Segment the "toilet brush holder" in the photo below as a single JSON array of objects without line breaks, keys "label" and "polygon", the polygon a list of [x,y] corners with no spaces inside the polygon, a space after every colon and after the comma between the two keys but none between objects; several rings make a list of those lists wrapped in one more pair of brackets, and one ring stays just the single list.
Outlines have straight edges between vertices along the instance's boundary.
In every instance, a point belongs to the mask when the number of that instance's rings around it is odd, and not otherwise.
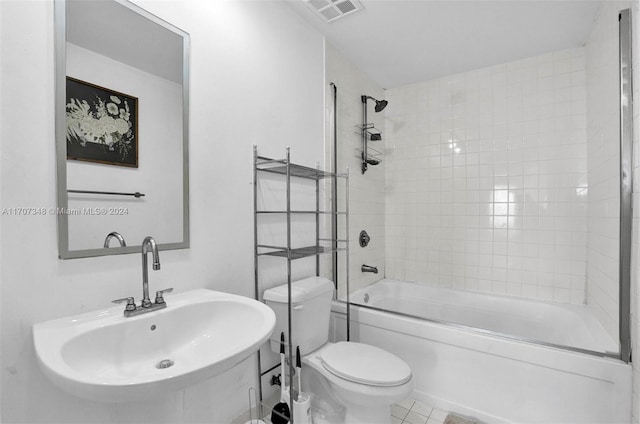
[{"label": "toilet brush holder", "polygon": [[311,413],[311,407],[310,396],[308,393],[301,392],[298,396],[294,403],[293,411],[294,423],[299,424],[312,424]]},{"label": "toilet brush holder", "polygon": [[[262,405],[258,401],[254,387],[248,390],[249,404],[249,421],[245,422],[245,424],[267,424],[261,419],[262,413]],[[256,413],[256,417],[254,419],[253,413],[254,409]]]}]

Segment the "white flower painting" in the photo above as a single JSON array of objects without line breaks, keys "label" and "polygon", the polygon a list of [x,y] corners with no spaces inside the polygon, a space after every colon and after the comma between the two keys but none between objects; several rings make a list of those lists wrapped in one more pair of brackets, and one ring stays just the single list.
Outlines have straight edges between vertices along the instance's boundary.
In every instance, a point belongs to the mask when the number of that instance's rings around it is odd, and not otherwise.
[{"label": "white flower painting", "polygon": [[66,132],[68,159],[82,160],[124,166],[137,167],[137,107],[138,99],[134,97],[72,78],[67,77]]}]

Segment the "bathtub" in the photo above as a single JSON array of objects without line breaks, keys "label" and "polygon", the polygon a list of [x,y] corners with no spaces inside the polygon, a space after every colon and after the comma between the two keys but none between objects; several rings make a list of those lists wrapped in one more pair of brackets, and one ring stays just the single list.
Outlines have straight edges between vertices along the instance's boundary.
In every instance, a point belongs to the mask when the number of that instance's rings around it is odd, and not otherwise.
[{"label": "bathtub", "polygon": [[[425,286],[420,284],[389,280],[383,280],[350,295],[351,340],[371,344],[387,350],[404,359],[412,368],[415,384],[413,397],[441,408],[476,417],[488,423],[519,423],[580,424],[584,423],[629,424],[631,417],[631,397],[632,371],[631,366],[609,356],[584,353],[588,351],[616,351],[617,345],[584,306],[560,305]],[[333,305],[332,332],[334,341],[346,339],[346,303],[337,300]],[[562,349],[558,346],[571,346],[573,350]],[[472,328],[482,326],[480,331]]]},{"label": "bathtub", "polygon": [[618,344],[608,333],[588,308],[580,305],[556,304],[504,296],[494,295],[428,286],[420,284],[393,280],[382,280],[350,295],[350,302],[362,305],[433,320],[481,329],[510,336],[517,339],[535,341],[552,345],[564,346],[598,352],[618,352]]}]

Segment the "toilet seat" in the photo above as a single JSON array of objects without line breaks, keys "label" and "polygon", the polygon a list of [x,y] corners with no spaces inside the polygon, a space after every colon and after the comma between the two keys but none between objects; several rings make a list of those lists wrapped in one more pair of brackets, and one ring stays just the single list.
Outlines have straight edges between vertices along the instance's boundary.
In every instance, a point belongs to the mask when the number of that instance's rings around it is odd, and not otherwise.
[{"label": "toilet seat", "polygon": [[353,342],[339,342],[324,349],[320,354],[321,363],[326,370],[335,375],[346,380],[367,385],[385,387],[402,385],[411,379],[411,368],[401,359],[386,351],[370,345]]}]

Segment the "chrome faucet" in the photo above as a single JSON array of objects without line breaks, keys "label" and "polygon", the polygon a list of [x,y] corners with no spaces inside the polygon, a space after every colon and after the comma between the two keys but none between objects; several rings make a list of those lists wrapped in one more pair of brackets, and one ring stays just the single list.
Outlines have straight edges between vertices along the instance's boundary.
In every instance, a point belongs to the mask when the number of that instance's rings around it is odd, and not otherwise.
[{"label": "chrome faucet", "polygon": [[371,273],[378,274],[378,270],[377,267],[364,264],[361,267],[361,272],[366,273]]},{"label": "chrome faucet", "polygon": [[147,254],[150,248],[153,256],[153,271],[160,270],[160,261],[156,242],[151,236],[147,236],[142,243],[142,264],[143,286],[143,297],[141,306],[144,308],[149,308],[152,304],[149,297],[148,274],[148,265]]},{"label": "chrome faucet", "polygon": [[136,306],[134,298],[130,297],[114,300],[113,303],[122,303],[127,302],[124,313],[125,317],[133,316],[165,308],[166,303],[163,297],[164,293],[169,293],[173,291],[173,288],[162,290],[156,292],[155,302],[152,303],[149,297],[148,270],[148,266],[147,253],[151,252],[153,256],[153,270],[160,270],[160,263],[157,245],[153,237],[148,236],[143,240],[142,247],[142,263],[143,285],[143,298],[140,305]]},{"label": "chrome faucet", "polygon": [[126,247],[126,243],[124,238],[120,233],[113,231],[108,234],[105,239],[103,247],[105,248],[109,248],[109,244],[111,240],[113,238],[117,239],[121,247]]}]

